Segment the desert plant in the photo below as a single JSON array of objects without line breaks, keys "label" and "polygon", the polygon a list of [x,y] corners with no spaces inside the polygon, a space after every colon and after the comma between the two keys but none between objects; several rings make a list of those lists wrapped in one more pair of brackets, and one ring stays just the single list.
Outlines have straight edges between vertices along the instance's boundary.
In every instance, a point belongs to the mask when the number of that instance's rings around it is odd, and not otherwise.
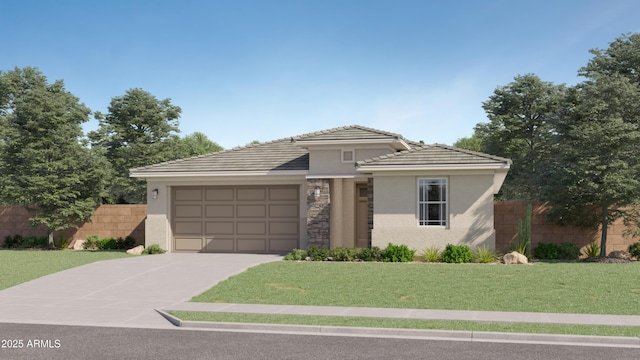
[{"label": "desert plant", "polygon": [[335,261],[351,261],[355,260],[359,249],[341,247],[337,247],[329,250],[329,256]]},{"label": "desert plant", "polygon": [[410,262],[414,260],[415,250],[410,249],[404,244],[400,245],[396,245],[389,243],[387,247],[382,254],[382,258],[384,262]]},{"label": "desert plant", "polygon": [[559,259],[570,260],[575,260],[579,258],[580,254],[580,250],[578,246],[570,242],[563,242],[558,246],[559,252],[558,257]]},{"label": "desert plant", "polygon": [[599,244],[595,241],[593,241],[587,245],[583,251],[583,254],[587,257],[596,257],[600,256],[600,248]]},{"label": "desert plant", "polygon": [[516,240],[512,243],[510,249],[528,257],[530,257],[531,237],[531,226],[532,208],[532,204],[528,204],[526,211],[526,215],[524,221],[521,217],[518,222],[518,236]]},{"label": "desert plant", "polygon": [[636,258],[636,259],[640,260],[640,242],[635,242],[637,243],[632,244],[628,247],[628,251],[631,256]]},{"label": "desert plant", "polygon": [[534,253],[534,257],[541,259],[551,260],[559,258],[560,252],[558,245],[551,243],[539,243],[537,247],[535,248]]},{"label": "desert plant", "polygon": [[422,256],[423,260],[426,262],[439,262],[441,259],[441,251],[435,246],[430,246],[423,251]]},{"label": "desert plant", "polygon": [[479,263],[492,263],[497,261],[498,257],[493,249],[485,245],[480,247],[475,248],[472,253],[473,261]]},{"label": "desert plant", "polygon": [[306,250],[298,249],[293,249],[292,251],[287,254],[284,258],[284,260],[298,261],[306,259],[308,255]]},{"label": "desert plant", "polygon": [[60,236],[56,244],[55,244],[57,248],[64,249],[68,248],[68,247],[70,243],[69,239],[64,236],[64,234],[60,234]]},{"label": "desert plant", "polygon": [[442,261],[448,263],[467,263],[472,261],[472,254],[470,248],[466,245],[458,245],[448,244],[442,252]]},{"label": "desert plant", "polygon": [[87,235],[86,241],[83,245],[84,249],[93,249],[91,250],[99,249],[100,238],[97,234]]},{"label": "desert plant", "polygon": [[307,251],[307,255],[305,257],[307,256],[311,258],[311,260],[318,261],[322,261],[326,260],[329,255],[329,249],[322,247],[315,246],[311,246]]},{"label": "desert plant", "polygon": [[161,248],[158,244],[152,244],[143,251],[143,254],[161,254],[165,253],[165,250]]}]

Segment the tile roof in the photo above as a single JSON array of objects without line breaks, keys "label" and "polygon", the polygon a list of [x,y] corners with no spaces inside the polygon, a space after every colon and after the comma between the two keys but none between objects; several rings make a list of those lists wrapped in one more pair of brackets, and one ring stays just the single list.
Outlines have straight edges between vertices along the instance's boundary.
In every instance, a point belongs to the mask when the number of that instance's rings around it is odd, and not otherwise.
[{"label": "tile roof", "polygon": [[411,149],[377,157],[358,162],[358,166],[396,166],[403,165],[407,166],[422,165],[489,165],[493,164],[497,165],[502,164],[507,165],[511,165],[511,160],[486,154],[439,144],[431,145],[414,145]]},{"label": "tile roof", "polygon": [[297,141],[307,141],[330,140],[351,140],[374,139],[404,139],[401,135],[395,133],[387,132],[375,129],[357,125],[350,126],[334,128],[307,134],[292,138]]}]

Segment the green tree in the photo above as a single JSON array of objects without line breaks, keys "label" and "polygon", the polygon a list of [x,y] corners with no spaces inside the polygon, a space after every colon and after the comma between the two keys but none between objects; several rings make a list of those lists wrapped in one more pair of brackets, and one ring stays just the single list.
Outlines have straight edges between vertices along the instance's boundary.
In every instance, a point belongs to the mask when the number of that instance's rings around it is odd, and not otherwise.
[{"label": "green tree", "polygon": [[640,121],[640,88],[629,79],[619,74],[606,75],[592,73],[593,78],[582,83],[570,90],[568,98],[571,105],[555,122],[556,144],[552,161],[548,162],[546,175],[538,180],[545,198],[549,200],[552,207],[550,215],[557,222],[577,225],[594,229],[601,228],[602,234],[600,247],[602,256],[606,256],[607,230],[610,223],[620,218],[630,221],[637,217],[634,212],[626,211],[625,208],[640,201],[640,132],[638,128]]},{"label": "green tree", "polygon": [[200,132],[195,132],[179,139],[179,149],[180,153],[178,158],[182,158],[189,157],[222,151],[223,149],[222,147],[208,138],[204,133]]},{"label": "green tree", "polygon": [[23,206],[35,212],[31,220],[33,226],[44,225],[49,232],[49,243],[53,244],[53,232],[77,226],[82,222],[89,221],[103,193],[105,176],[108,172],[109,166],[99,152],[90,150],[83,146],[81,124],[87,121],[90,110],[79,102],[78,98],[65,90],[63,82],[59,80],[49,85],[45,76],[35,68],[28,67],[0,73],[0,120],[5,126],[0,144],[0,182],[1,196],[4,203]]},{"label": "green tree", "polygon": [[537,176],[540,167],[550,156],[550,137],[553,132],[550,123],[561,108],[565,90],[564,86],[542,81],[539,77],[533,74],[515,76],[514,81],[505,86],[498,87],[487,101],[483,102],[483,107],[490,121],[486,123],[480,123],[476,126],[474,137],[480,138],[484,152],[512,159],[513,163],[502,190],[502,198],[506,200],[539,200],[540,196],[537,185],[534,180]]},{"label": "green tree", "polygon": [[594,56],[585,67],[580,69],[579,74],[588,77],[592,77],[597,74],[606,75],[621,75],[627,78],[634,83],[640,85],[640,33],[631,33],[620,36],[610,43],[608,49],[591,49],[590,51]]},{"label": "green tree", "polygon": [[479,152],[485,152],[483,145],[483,140],[481,134],[476,132],[471,136],[458,139],[453,145],[455,147],[468,150]]},{"label": "green tree", "polygon": [[144,179],[129,178],[129,169],[176,159],[180,155],[177,150],[179,126],[178,119],[182,109],[170,103],[170,99],[159,100],[148,92],[137,88],[126,91],[125,95],[112,98],[107,114],[96,113],[95,117],[99,120],[100,126],[98,130],[88,134],[93,146],[102,147],[115,172],[111,187],[110,194],[111,201],[119,203],[146,203],[146,185]]}]

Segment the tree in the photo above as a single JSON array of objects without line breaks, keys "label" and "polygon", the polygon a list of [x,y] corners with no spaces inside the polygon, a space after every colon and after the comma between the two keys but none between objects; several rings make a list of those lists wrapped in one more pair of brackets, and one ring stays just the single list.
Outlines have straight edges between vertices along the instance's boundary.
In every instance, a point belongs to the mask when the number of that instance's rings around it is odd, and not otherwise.
[{"label": "tree", "polygon": [[534,181],[539,171],[540,166],[549,158],[551,144],[549,140],[553,130],[550,123],[562,106],[565,89],[564,85],[555,85],[550,82],[545,82],[533,74],[515,76],[514,81],[505,86],[498,87],[487,101],[483,102],[483,107],[486,112],[490,122],[486,123],[480,123],[476,126],[474,137],[480,138],[484,152],[512,159],[513,163],[502,190],[502,198],[508,200],[539,200],[540,196],[537,185]]},{"label": "tree", "polygon": [[44,225],[48,229],[49,243],[53,244],[53,232],[77,226],[82,222],[89,221],[103,192],[105,175],[109,168],[98,152],[87,149],[81,142],[82,133],[81,124],[87,120],[90,110],[79,102],[78,98],[66,91],[61,79],[49,85],[45,76],[35,68],[16,69],[0,74],[0,121],[6,125],[0,144],[0,171],[3,175],[0,179],[1,196],[4,203],[23,206],[35,212],[35,216],[31,218],[32,226]]},{"label": "tree", "polygon": [[545,199],[549,200],[552,207],[550,217],[560,223],[574,224],[595,229],[600,227],[602,234],[600,247],[602,256],[606,256],[607,233],[608,225],[617,219],[624,218],[627,222],[638,215],[626,209],[640,200],[640,131],[638,127],[640,123],[640,87],[627,78],[618,74],[601,74],[592,73],[593,78],[582,83],[570,90],[568,98],[571,105],[555,122],[556,144],[553,161],[549,162],[546,177],[538,179]]},{"label": "tree", "polygon": [[222,151],[223,149],[220,145],[210,140],[204,133],[200,132],[195,132],[179,139],[179,148],[180,153],[178,158],[192,157],[193,156],[202,155],[215,152]]},{"label": "tree", "polygon": [[623,35],[609,44],[609,48],[605,49],[591,49],[590,51],[594,56],[585,67],[581,68],[579,72],[580,75],[590,78],[597,74],[604,75],[621,75],[627,78],[634,83],[640,85],[640,33],[632,33]]},{"label": "tree", "polygon": [[458,139],[453,145],[455,147],[468,150],[479,152],[485,152],[483,145],[483,140],[481,135],[477,131],[471,136]]},{"label": "tree", "polygon": [[146,203],[146,187],[144,179],[129,178],[129,169],[176,159],[179,153],[176,149],[178,145],[178,119],[182,109],[170,103],[170,99],[159,100],[148,92],[137,88],[127,90],[125,95],[112,98],[107,114],[96,113],[95,117],[99,120],[100,126],[99,130],[88,133],[93,146],[103,148],[107,158],[113,166],[115,174],[112,183],[110,194],[111,201],[119,203]]}]

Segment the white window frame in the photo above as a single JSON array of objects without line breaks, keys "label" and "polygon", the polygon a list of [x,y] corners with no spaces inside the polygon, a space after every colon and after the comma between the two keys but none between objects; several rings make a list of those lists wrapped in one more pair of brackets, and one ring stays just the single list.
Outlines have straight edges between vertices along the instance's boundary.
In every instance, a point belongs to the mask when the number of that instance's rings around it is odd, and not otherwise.
[{"label": "white window frame", "polygon": [[[342,149],[341,152],[341,162],[344,163],[355,163],[355,150],[348,150]],[[345,160],[345,153],[351,153],[351,160]]]},{"label": "white window frame", "polygon": [[[448,178],[436,177],[438,178],[418,178],[417,183],[417,218],[419,227],[441,227],[445,228],[449,225],[448,221],[449,207],[449,193]],[[438,200],[429,200],[426,187],[431,184],[440,186]],[[440,208],[440,219],[429,219],[429,206],[433,206],[437,204]],[[421,190],[424,185],[425,189]]]}]

